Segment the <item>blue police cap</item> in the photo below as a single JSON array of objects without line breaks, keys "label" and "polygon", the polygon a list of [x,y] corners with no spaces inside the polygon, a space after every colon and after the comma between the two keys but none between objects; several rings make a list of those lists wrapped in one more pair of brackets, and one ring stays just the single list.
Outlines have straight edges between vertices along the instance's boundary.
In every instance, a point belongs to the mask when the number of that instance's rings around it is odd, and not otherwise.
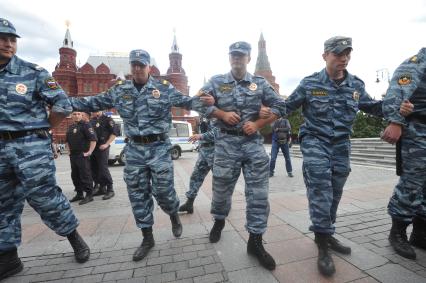
[{"label": "blue police cap", "polygon": [[336,36],[326,40],[324,43],[324,52],[331,52],[336,54],[340,54],[341,53],[345,50],[349,48],[352,50],[352,38],[343,36]]},{"label": "blue police cap", "polygon": [[16,29],[15,28],[11,22],[3,18],[0,18],[0,33],[7,34],[20,38],[20,36],[16,33]]},{"label": "blue police cap", "polygon": [[148,52],[141,49],[136,49],[138,50],[132,50],[130,53],[129,57],[129,61],[130,63],[134,62],[138,62],[144,65],[150,65],[150,56]]},{"label": "blue police cap", "polygon": [[250,55],[251,49],[251,47],[249,43],[243,41],[239,41],[234,43],[229,46],[229,54],[234,53],[234,52],[241,53],[246,55]]}]

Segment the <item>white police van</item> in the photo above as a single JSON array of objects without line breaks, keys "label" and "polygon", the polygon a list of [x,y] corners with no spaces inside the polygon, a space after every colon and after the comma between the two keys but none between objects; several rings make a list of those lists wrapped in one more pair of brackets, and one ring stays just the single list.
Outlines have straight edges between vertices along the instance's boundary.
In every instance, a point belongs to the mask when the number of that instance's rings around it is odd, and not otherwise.
[{"label": "white police van", "polygon": [[[169,137],[172,144],[171,156],[173,160],[177,159],[181,156],[182,152],[190,151],[194,151],[194,145],[188,141],[189,138],[192,134],[192,126],[190,123],[182,121],[178,121],[172,120],[172,126],[169,132]],[[111,165],[115,164],[117,161],[120,165],[124,165],[126,160],[124,152],[125,141],[123,121],[119,115],[109,115],[115,121],[116,125],[120,130],[120,135],[116,137],[116,138],[110,147],[109,152],[108,164]]]}]

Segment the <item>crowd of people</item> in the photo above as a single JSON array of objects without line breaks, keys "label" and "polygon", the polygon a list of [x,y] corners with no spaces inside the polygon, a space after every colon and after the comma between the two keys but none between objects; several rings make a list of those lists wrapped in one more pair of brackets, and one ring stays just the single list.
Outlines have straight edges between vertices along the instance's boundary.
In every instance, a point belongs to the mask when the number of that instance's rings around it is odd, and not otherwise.
[{"label": "crowd of people", "polygon": [[[178,212],[193,213],[196,195],[210,169],[213,175],[211,212],[214,222],[209,234],[210,243],[219,241],[232,205],[232,195],[241,172],[244,176],[246,203],[246,228],[248,232],[247,253],[255,257],[267,270],[275,270],[275,260],[264,248],[262,238],[267,229],[269,211],[269,178],[274,175],[276,157],[280,148],[285,155],[287,176],[292,177],[293,172],[288,151],[291,127],[285,117],[301,107],[304,119],[299,135],[303,157],[303,177],[306,185],[311,226],[318,249],[318,269],[324,276],[330,276],[336,272],[330,249],[346,255],[351,253],[351,248],[342,244],[334,236],[337,211],[345,183],[350,173],[350,136],[356,113],[360,110],[386,119],[389,123],[382,138],[391,143],[400,142],[402,173],[388,207],[393,222],[389,239],[396,252],[402,256],[415,259],[416,255],[411,245],[426,249],[426,138],[426,47],[402,63],[393,76],[386,96],[383,101],[373,99],[366,91],[362,80],[346,71],[352,53],[352,38],[337,35],[325,41],[322,57],[325,62],[325,68],[305,78],[285,101],[263,77],[250,74],[246,69],[251,59],[251,45],[242,41],[231,44],[229,48],[230,72],[212,77],[194,97],[184,95],[169,82],[150,75],[150,54],[142,49],[132,50],[128,56],[132,79],[118,82],[106,92],[94,96],[69,98],[53,77],[42,67],[23,60],[16,55],[18,34],[12,23],[4,18],[0,20],[0,280],[22,271],[23,265],[16,250],[22,239],[20,220],[25,199],[39,213],[44,223],[59,235],[67,237],[73,249],[77,262],[86,262],[90,256],[90,249],[77,231],[78,221],[69,203],[77,200],[82,205],[92,201],[94,195],[103,194],[104,201],[114,196],[113,182],[107,166],[108,149],[117,134],[112,120],[100,112],[114,107],[123,120],[124,132],[128,140],[125,146],[126,159],[124,178],[135,221],[142,234],[142,242],[133,255],[134,262],[144,259],[155,245],[153,229],[153,196],[164,212],[170,216],[172,234],[179,238],[184,231]],[[200,152],[191,180],[186,202],[181,206],[174,187],[173,163],[170,156],[171,143],[167,134],[171,123],[171,110],[173,106],[198,111],[202,117],[200,133],[190,139],[200,141]],[[66,134],[76,195],[69,201],[57,185],[49,129],[56,126],[71,113],[73,121]],[[271,158],[266,153],[259,130],[274,122]],[[411,222],[414,226],[409,241],[405,230]]]}]

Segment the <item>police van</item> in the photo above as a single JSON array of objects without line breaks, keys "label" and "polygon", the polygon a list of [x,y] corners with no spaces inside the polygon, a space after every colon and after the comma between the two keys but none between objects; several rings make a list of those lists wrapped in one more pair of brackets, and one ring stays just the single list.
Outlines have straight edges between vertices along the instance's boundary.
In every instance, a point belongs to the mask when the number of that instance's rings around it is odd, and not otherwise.
[{"label": "police van", "polygon": [[[194,146],[191,142],[187,141],[192,134],[192,126],[190,123],[182,121],[177,121],[173,120],[172,125],[169,131],[169,137],[172,144],[171,156],[173,160],[177,159],[181,156],[182,152],[190,151],[194,151]],[[116,138],[110,147],[109,152],[108,164],[111,165],[115,164],[117,162],[121,165],[125,165],[125,156],[124,151],[125,141],[123,121],[119,115],[109,115],[114,121],[119,130],[120,135],[116,137]]]}]

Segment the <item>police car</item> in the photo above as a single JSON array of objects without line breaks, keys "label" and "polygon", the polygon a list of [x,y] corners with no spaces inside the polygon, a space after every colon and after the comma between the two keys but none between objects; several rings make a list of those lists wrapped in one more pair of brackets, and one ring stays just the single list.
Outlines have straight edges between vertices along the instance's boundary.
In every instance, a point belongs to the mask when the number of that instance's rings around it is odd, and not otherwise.
[{"label": "police car", "polygon": [[[172,126],[169,132],[169,137],[172,144],[171,156],[173,160],[177,159],[181,156],[182,152],[190,151],[194,151],[194,146],[191,142],[187,141],[192,134],[192,126],[190,123],[182,121],[176,121],[172,120]],[[120,130],[120,135],[116,137],[116,138],[110,147],[109,153],[108,164],[111,165],[115,164],[117,161],[120,165],[124,165],[126,160],[124,151],[125,141],[123,121],[119,115],[109,115],[114,121],[116,125]]]}]

